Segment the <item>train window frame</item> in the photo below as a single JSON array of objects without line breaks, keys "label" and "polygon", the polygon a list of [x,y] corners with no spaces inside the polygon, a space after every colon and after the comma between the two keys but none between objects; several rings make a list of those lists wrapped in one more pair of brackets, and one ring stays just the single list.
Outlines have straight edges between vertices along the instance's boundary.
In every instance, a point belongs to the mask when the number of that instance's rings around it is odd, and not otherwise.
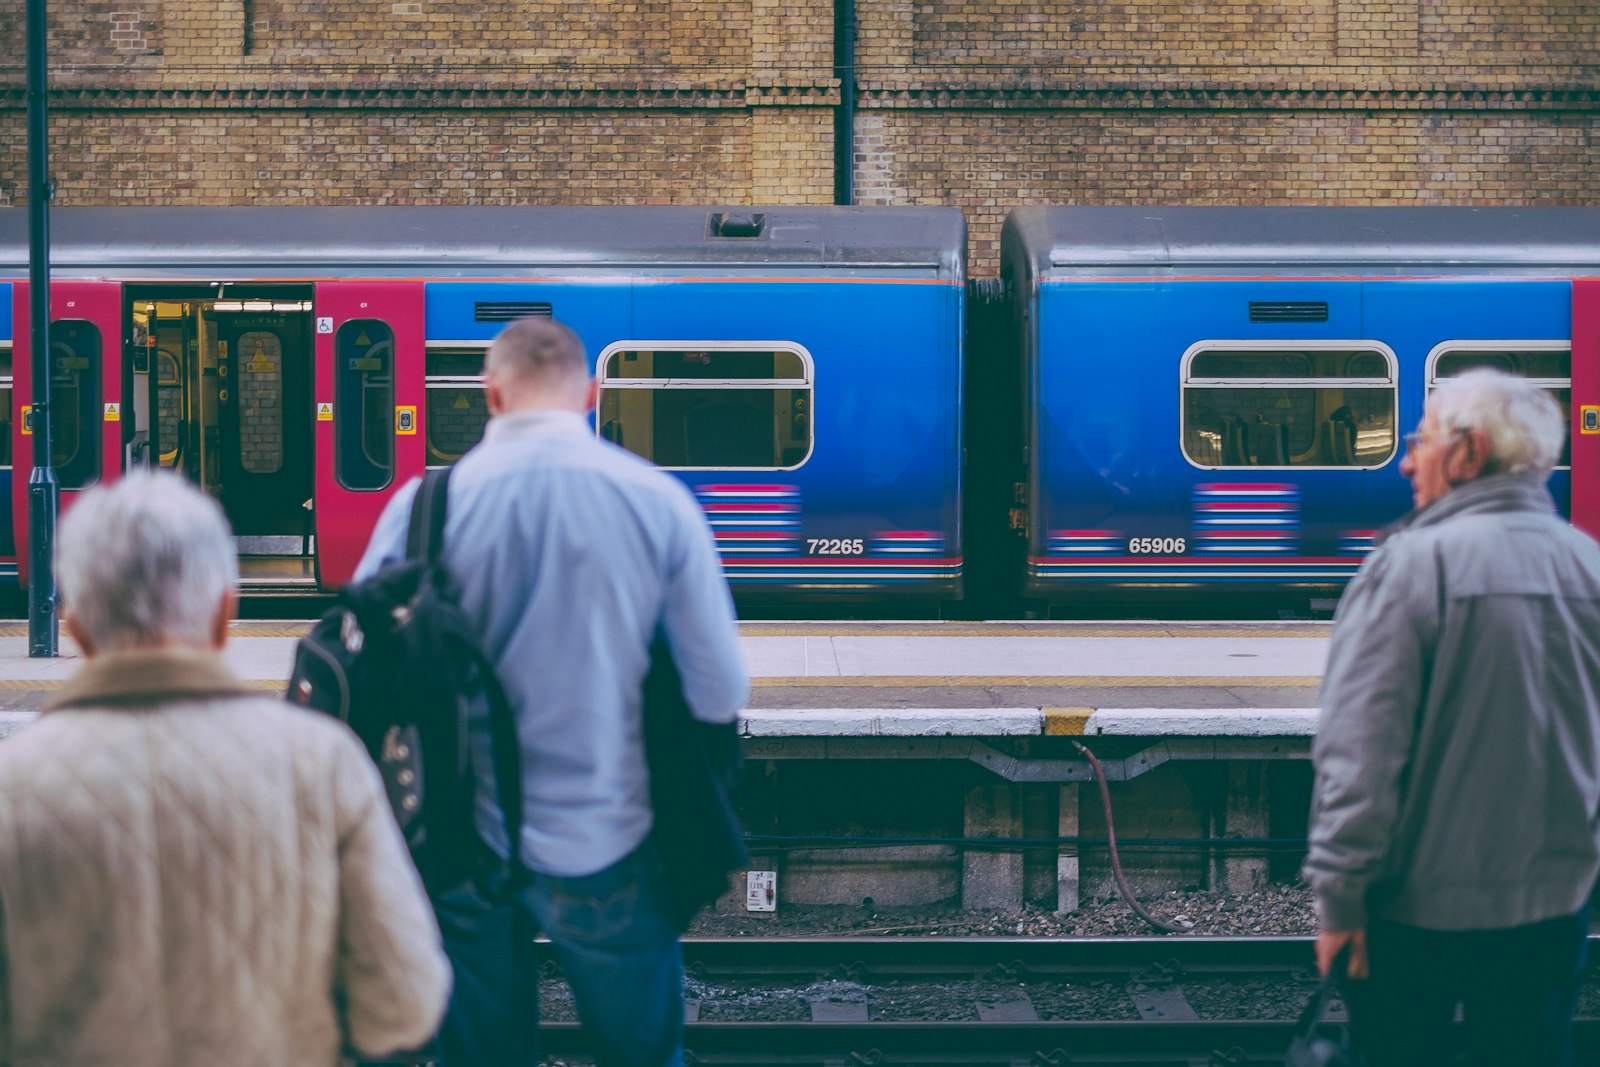
[{"label": "train window frame", "polygon": [[[619,341],[606,345],[596,357],[594,371],[597,384],[595,435],[604,438],[604,432],[598,414],[608,390],[631,391],[703,390],[754,391],[803,390],[807,399],[805,452],[795,463],[783,465],[728,466],[657,464],[661,469],[679,471],[729,471],[772,472],[797,470],[811,460],[816,448],[816,384],[815,361],[808,348],[798,342],[787,340],[763,340],[639,339]],[[620,351],[687,352],[786,352],[797,356],[801,366],[801,378],[636,378],[608,377],[606,369],[611,356]]]},{"label": "train window frame", "polygon": [[[467,453],[463,452],[444,463],[431,462],[436,455],[444,458],[448,454],[436,449],[431,434],[433,422],[428,416],[427,391],[432,390],[475,388],[480,392],[486,391],[482,367],[492,340],[431,339],[424,342],[424,397],[422,433],[424,437],[425,464],[428,469],[444,469],[459,461]],[[480,368],[476,374],[433,374],[428,372],[429,356],[443,352],[476,353],[480,356]]]},{"label": "train window frame", "polygon": [[5,450],[3,458],[6,462],[0,462],[0,471],[14,470],[12,423],[19,409],[15,393],[14,374],[14,343],[9,340],[0,340],[0,354],[3,354],[4,373],[0,373],[0,389],[4,390],[9,399],[7,416],[5,422]]},{"label": "train window frame", "polygon": [[[347,320],[336,329],[333,342],[334,362],[334,410],[336,414],[334,429],[334,470],[340,489],[351,492],[382,492],[393,484],[396,476],[398,453],[395,443],[394,411],[396,392],[396,330],[387,319],[371,315]],[[345,366],[344,339],[348,331],[376,324],[387,332],[388,357],[386,398],[372,410],[382,412],[387,419],[385,438],[387,462],[380,462],[370,455],[363,419],[367,412],[365,390],[371,387],[371,383],[353,378],[352,374],[364,374],[370,371]],[[359,447],[359,459],[373,470],[381,470],[385,476],[381,482],[352,484],[352,447]],[[355,412],[356,426],[355,431],[348,429],[351,412]],[[352,391],[353,387],[360,387],[359,401]],[[369,353],[379,345],[375,344],[367,349]]]},{"label": "train window frame", "polygon": [[[106,353],[105,333],[97,322],[88,318],[62,317],[50,321],[51,369],[51,403],[52,463],[62,490],[86,490],[100,483],[104,474],[103,452],[105,437],[102,402]],[[91,376],[87,395],[79,395],[76,404],[78,447],[66,461],[57,461],[53,453],[57,443],[61,439],[62,413],[72,409],[58,400],[61,388],[55,380],[54,361],[64,326],[80,324],[92,331],[96,342],[94,355],[82,372]],[[76,476],[79,464],[85,469],[82,477]]]},{"label": "train window frame", "polygon": [[[1568,375],[1564,378],[1526,378],[1532,383],[1547,390],[1564,388],[1568,391],[1569,409],[1566,420],[1569,453],[1572,433],[1570,407],[1571,388],[1572,341],[1559,339],[1491,339],[1449,339],[1436,344],[1430,351],[1425,362],[1425,397],[1430,396],[1439,382],[1456,375],[1438,376],[1437,365],[1444,356],[1461,353],[1517,351],[1565,353],[1568,358]],[[1571,471],[1570,454],[1567,463],[1556,463],[1552,471]]]},{"label": "train window frame", "polygon": [[[1187,464],[1200,471],[1326,471],[1349,472],[1379,470],[1396,461],[1400,453],[1398,357],[1390,346],[1374,339],[1315,339],[1275,338],[1271,339],[1205,339],[1189,345],[1180,362],[1178,440],[1179,451]],[[1393,430],[1388,452],[1379,461],[1344,465],[1330,464],[1207,464],[1196,461],[1187,448],[1187,395],[1190,389],[1279,389],[1290,388],[1370,387],[1388,389]],[[1294,377],[1246,376],[1196,376],[1191,372],[1196,357],[1217,350],[1297,353],[1335,351],[1378,355],[1384,360],[1385,376],[1316,376]]]}]

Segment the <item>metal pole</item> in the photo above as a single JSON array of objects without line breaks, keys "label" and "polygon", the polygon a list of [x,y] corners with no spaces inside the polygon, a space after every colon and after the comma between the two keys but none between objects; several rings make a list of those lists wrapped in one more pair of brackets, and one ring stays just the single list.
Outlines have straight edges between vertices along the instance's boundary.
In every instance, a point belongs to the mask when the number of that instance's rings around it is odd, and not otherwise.
[{"label": "metal pole", "polygon": [[840,101],[834,116],[834,201],[838,206],[855,204],[854,172],[856,71],[855,66],[857,23],[854,0],[834,0],[834,68],[839,81]]},{"label": "metal pole", "polygon": [[54,192],[48,179],[47,38],[45,0],[27,0],[28,193],[30,249],[30,320],[32,392],[31,415],[33,469],[28,482],[29,608],[29,656],[52,657],[58,655],[57,598],[53,566],[55,527],[59,501],[59,487],[52,464],[50,403],[49,270],[48,204]]}]

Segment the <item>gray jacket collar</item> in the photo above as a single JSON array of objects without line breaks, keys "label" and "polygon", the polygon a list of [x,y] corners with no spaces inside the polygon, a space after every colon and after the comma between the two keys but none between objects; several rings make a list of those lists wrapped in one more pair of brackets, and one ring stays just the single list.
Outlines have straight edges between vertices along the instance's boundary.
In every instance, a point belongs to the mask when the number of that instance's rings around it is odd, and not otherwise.
[{"label": "gray jacket collar", "polygon": [[1459,515],[1527,511],[1554,512],[1555,505],[1542,477],[1526,472],[1511,472],[1485,476],[1452,489],[1423,508],[1411,512],[1384,530],[1378,539],[1378,544],[1402,532],[1438,525]]}]

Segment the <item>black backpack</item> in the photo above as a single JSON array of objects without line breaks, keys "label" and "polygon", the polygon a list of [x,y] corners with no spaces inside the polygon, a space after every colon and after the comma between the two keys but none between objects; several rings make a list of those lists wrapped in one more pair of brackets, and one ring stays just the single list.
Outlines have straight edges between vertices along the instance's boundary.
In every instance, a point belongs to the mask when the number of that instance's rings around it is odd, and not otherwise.
[{"label": "black backpack", "polygon": [[392,809],[427,888],[436,894],[477,875],[489,855],[474,826],[475,781],[466,726],[471,698],[482,693],[489,706],[496,791],[517,868],[522,814],[521,761],[511,708],[473,624],[456,603],[453,581],[440,559],[447,503],[449,469],[428,472],[419,486],[411,512],[405,558],[385,566],[369,578],[350,584],[297,647],[287,699],[343,719],[365,744],[381,773]]}]

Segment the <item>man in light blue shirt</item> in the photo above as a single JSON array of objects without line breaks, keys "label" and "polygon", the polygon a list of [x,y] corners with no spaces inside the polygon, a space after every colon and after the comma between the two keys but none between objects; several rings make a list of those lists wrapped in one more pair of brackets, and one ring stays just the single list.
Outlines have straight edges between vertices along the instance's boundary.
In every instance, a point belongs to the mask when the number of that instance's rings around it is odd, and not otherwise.
[{"label": "man in light blue shirt", "polygon": [[[731,599],[704,516],[686,487],[644,460],[597,438],[586,421],[597,394],[579,338],[568,328],[548,319],[523,319],[506,328],[488,350],[484,379],[490,419],[484,440],[461,460],[451,477],[443,559],[507,691],[518,725],[525,803],[520,853],[534,879],[521,901],[553,942],[601,1064],[656,1065],[681,1063],[682,958],[650,832],[652,817],[642,733],[642,691],[652,637],[660,630],[669,643],[689,707],[700,722],[733,724],[749,693]],[[356,578],[403,556],[414,483],[398,492],[379,521]],[[490,783],[479,780],[478,825],[484,839],[503,849],[507,844]],[[494,1034],[468,1034],[451,1067],[467,1062],[508,1063]],[[474,739],[476,767],[490,768],[487,729],[479,728]],[[440,901],[440,922],[448,924],[459,901]],[[507,1007],[525,1018],[538,1011],[535,1001]],[[508,986],[537,991],[532,975]]]}]

